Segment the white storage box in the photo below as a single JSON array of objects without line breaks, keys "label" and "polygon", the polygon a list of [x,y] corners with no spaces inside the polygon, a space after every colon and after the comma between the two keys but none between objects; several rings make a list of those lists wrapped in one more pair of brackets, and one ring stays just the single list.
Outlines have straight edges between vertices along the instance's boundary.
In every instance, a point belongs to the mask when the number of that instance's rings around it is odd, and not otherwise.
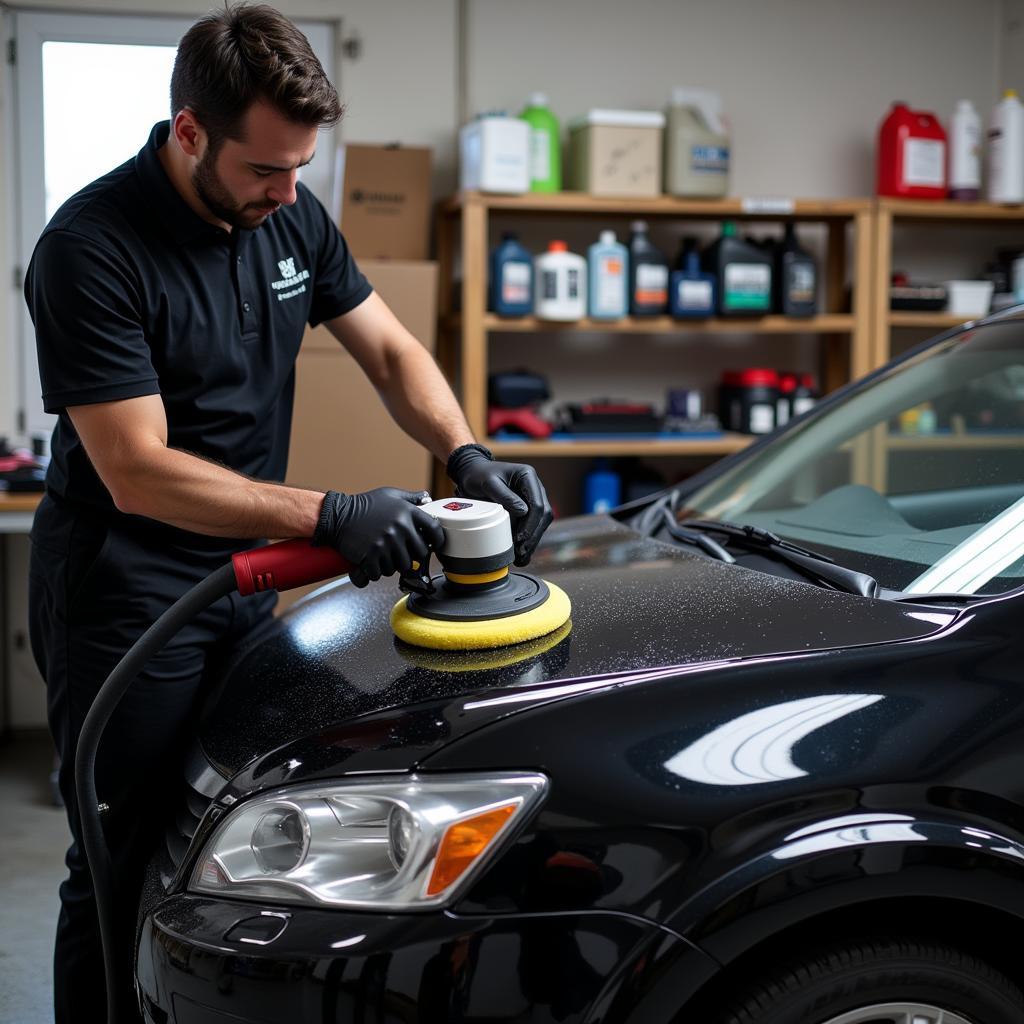
[{"label": "white storage box", "polygon": [[507,116],[485,116],[463,126],[460,132],[460,189],[510,194],[522,194],[529,191],[529,125],[521,119]]},{"label": "white storage box", "polygon": [[990,281],[966,280],[950,280],[943,282],[948,291],[948,312],[957,316],[974,317],[986,315],[990,309],[994,287],[994,283]]},{"label": "white storage box", "polygon": [[665,118],[661,112],[625,111],[597,109],[570,124],[569,188],[600,196],[655,197],[662,193],[662,140]]}]

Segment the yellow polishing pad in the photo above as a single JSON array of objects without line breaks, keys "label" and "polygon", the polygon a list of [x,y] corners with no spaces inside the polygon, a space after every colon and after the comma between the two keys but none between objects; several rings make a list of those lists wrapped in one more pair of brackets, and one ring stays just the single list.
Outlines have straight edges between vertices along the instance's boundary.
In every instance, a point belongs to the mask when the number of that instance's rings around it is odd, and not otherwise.
[{"label": "yellow polishing pad", "polygon": [[453,673],[480,672],[505,668],[544,654],[562,642],[571,632],[572,624],[571,619],[546,636],[501,648],[490,648],[477,650],[447,651],[438,651],[403,643],[399,649],[400,655],[413,666],[430,670]]},{"label": "yellow polishing pad", "polygon": [[441,650],[469,650],[499,647],[519,643],[545,635],[559,628],[569,619],[571,612],[571,601],[562,589],[548,581],[549,596],[544,603],[521,614],[483,620],[444,620],[425,618],[409,610],[406,595],[391,610],[391,627],[398,638],[412,645]]}]

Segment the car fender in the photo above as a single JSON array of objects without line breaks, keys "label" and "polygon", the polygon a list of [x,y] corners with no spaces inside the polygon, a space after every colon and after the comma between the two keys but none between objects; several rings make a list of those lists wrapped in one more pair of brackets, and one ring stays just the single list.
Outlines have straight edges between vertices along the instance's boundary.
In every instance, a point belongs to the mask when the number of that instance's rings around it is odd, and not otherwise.
[{"label": "car fender", "polygon": [[1024,920],[1024,844],[967,822],[886,812],[882,814],[856,814],[803,827],[692,895],[662,923],[686,938],[724,965],[780,932],[825,914],[873,901],[917,898],[967,901]]}]

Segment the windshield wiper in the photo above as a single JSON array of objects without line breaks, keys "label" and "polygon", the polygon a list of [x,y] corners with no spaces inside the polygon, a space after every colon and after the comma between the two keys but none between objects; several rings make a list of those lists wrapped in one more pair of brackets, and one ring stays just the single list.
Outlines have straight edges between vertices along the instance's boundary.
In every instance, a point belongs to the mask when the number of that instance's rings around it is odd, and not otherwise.
[{"label": "windshield wiper", "polygon": [[790,566],[815,581],[842,591],[868,597],[878,597],[880,589],[878,582],[870,575],[840,566],[827,556],[792,543],[767,530],[758,527],[721,521],[694,519],[678,524],[681,529],[725,535],[733,546],[776,559]]},{"label": "windshield wiper", "polygon": [[689,531],[678,523],[668,507],[664,507],[662,523],[674,539],[697,547],[713,558],[728,563],[734,563],[735,559],[722,545],[704,533]]}]

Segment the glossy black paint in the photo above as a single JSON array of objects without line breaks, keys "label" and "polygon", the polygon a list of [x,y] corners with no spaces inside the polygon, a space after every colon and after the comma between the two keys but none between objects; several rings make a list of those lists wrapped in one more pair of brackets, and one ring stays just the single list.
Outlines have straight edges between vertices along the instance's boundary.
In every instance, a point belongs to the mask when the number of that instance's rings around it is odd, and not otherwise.
[{"label": "glossy black paint", "polygon": [[[569,631],[513,649],[447,654],[419,651],[393,639],[386,617],[397,591],[337,584],[284,617],[278,632],[234,667],[208,708],[199,737],[207,757],[226,777],[167,893],[144,919],[138,974],[155,1022],[394,1020],[425,1021],[706,1021],[703,1002],[795,936],[821,938],[867,927],[893,935],[911,923],[932,935],[946,928],[1024,985],[1024,971],[997,937],[1024,927],[1024,645],[1021,594],[952,606],[903,604],[854,596],[720,562],[644,537],[610,516],[556,523],[529,569],[567,591],[575,606]],[[550,778],[550,794],[535,815],[447,911],[399,916],[203,899],[184,891],[198,851],[223,813],[258,790],[351,773],[483,771],[537,769]],[[288,914],[288,925],[268,946],[253,948],[224,938],[238,922],[263,910]]]},{"label": "glossy black paint", "polygon": [[671,931],[619,914],[565,914],[492,918],[439,914],[394,916],[307,909],[291,911],[283,934],[268,947],[258,948],[224,938],[241,919],[282,908],[182,896],[170,900],[144,923],[137,972],[151,1017],[158,1022],[160,1009],[173,1006],[179,1022],[245,1019],[256,1024],[278,1024],[283,1021],[337,1022],[399,1020],[412,1024],[506,1020],[548,1022],[664,1020],[675,1010],[678,990],[697,987],[714,974],[716,964]]}]

